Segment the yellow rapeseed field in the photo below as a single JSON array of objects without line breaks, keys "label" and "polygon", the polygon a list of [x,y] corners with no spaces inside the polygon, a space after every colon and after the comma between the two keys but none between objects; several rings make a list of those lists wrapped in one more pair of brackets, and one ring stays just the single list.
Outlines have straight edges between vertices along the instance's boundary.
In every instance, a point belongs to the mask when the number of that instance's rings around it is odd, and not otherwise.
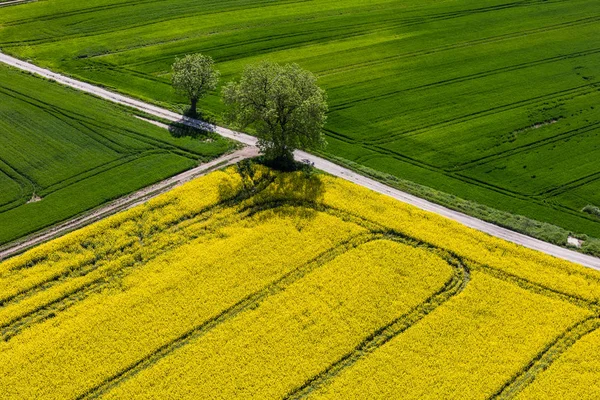
[{"label": "yellow rapeseed field", "polygon": [[331,399],[449,398],[472,399],[520,397],[528,399],[599,398],[600,363],[595,355],[600,345],[600,274],[494,238],[340,180],[317,173],[279,173],[257,165],[244,164],[200,178],[142,205],[43,245],[0,264],[0,399],[75,399],[79,398],[142,399],[261,399],[296,398]]}]

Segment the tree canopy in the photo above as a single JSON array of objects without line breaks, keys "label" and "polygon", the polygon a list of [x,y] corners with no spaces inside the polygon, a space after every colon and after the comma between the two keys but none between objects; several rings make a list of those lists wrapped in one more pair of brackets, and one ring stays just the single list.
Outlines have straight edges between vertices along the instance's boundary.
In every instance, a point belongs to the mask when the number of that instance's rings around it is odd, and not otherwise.
[{"label": "tree canopy", "polygon": [[219,71],[215,69],[214,62],[211,57],[200,54],[191,54],[181,58],[177,58],[172,67],[173,72],[172,79],[172,83],[177,92],[185,96],[189,99],[191,104],[190,111],[190,115],[196,115],[197,111],[197,102],[209,92],[216,89],[220,75]]},{"label": "tree canopy", "polygon": [[326,120],[327,104],[325,91],[317,85],[316,78],[311,72],[304,70],[296,64],[281,65],[271,62],[266,61],[246,67],[239,82],[231,82],[224,88],[223,99],[228,108],[225,116],[227,121],[236,127],[242,129],[252,125],[259,139],[259,146],[267,158],[286,164],[293,162],[293,149],[320,149],[326,145],[322,129]]}]

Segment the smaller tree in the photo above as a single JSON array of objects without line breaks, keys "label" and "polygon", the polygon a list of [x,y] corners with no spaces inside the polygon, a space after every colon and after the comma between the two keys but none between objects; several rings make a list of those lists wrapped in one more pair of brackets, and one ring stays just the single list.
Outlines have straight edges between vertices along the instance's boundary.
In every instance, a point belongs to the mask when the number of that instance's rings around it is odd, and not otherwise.
[{"label": "smaller tree", "polygon": [[211,57],[200,54],[191,54],[181,58],[177,58],[172,67],[173,74],[172,79],[173,86],[178,93],[185,96],[189,99],[191,104],[190,113],[194,117],[197,113],[197,102],[209,92],[216,89],[220,75],[219,71],[215,69],[214,62]]},{"label": "smaller tree", "polygon": [[293,164],[293,149],[320,149],[326,145],[322,129],[325,123],[327,110],[326,93],[317,85],[315,76],[310,72],[302,69],[296,64],[281,65],[267,61],[246,67],[239,82],[231,82],[224,88],[223,99],[228,108],[225,118],[231,124],[242,129],[250,125],[255,128],[259,141],[258,145],[267,158],[285,166]]}]

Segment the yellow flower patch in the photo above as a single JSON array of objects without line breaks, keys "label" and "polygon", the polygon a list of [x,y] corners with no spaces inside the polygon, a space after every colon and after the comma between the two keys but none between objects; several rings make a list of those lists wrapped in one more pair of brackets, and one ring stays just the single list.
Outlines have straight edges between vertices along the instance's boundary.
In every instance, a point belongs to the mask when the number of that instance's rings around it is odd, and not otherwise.
[{"label": "yellow flower patch", "polygon": [[[335,178],[320,174],[278,173],[261,166],[240,166],[200,178],[142,205],[40,246],[0,264],[0,391],[2,399],[141,398],[427,398],[549,397],[555,385],[560,393],[598,397],[598,389],[592,384],[598,371],[592,352],[596,344],[600,274],[500,240]],[[564,375],[565,385],[555,383]]]}]

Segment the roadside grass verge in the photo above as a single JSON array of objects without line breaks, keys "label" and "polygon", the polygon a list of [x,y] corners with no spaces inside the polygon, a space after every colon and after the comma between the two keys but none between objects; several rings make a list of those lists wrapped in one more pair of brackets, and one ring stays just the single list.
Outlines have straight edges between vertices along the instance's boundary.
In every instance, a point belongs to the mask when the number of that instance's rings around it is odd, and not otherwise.
[{"label": "roadside grass verge", "polygon": [[[538,239],[600,258],[600,239],[577,232],[569,231],[559,226],[534,220],[521,215],[516,215],[463,199],[451,194],[446,193],[369,168],[351,161],[321,153],[320,155],[329,159],[338,164],[363,174],[390,186],[422,198],[477,218]],[[567,241],[570,236],[583,240],[582,248],[579,248],[569,245]],[[587,206],[585,211],[594,215],[595,206]]]}]

